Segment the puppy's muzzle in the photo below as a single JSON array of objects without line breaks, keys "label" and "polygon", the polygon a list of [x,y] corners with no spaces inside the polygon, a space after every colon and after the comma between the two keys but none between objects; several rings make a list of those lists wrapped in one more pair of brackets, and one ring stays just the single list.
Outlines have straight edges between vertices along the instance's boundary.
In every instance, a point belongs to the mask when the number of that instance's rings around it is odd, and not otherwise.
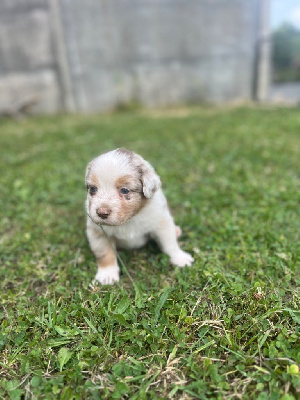
[{"label": "puppy's muzzle", "polygon": [[99,217],[103,219],[107,219],[110,214],[111,214],[111,210],[105,207],[101,207],[97,209],[96,212]]}]

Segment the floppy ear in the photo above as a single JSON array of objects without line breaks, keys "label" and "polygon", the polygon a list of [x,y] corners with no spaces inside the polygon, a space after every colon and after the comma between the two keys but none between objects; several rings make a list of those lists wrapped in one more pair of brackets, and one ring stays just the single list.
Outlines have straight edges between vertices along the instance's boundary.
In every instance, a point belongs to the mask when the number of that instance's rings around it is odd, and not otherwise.
[{"label": "floppy ear", "polygon": [[161,182],[159,177],[156,173],[153,167],[146,161],[141,157],[137,156],[139,160],[139,165],[138,167],[141,174],[141,179],[143,186],[143,192],[146,198],[151,198],[154,194],[161,186]]}]

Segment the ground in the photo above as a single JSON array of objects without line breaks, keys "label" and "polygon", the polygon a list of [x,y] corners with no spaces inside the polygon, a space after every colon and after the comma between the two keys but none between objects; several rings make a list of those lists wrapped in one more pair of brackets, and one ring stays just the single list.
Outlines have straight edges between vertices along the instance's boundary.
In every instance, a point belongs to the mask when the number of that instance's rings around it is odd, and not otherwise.
[{"label": "ground", "polygon": [[[260,108],[186,108],[177,110],[119,112],[109,115],[38,117],[18,121],[0,120],[0,204],[2,216],[0,222],[0,293],[0,398],[23,399],[218,399],[293,400],[299,395],[299,297],[300,235],[299,191],[300,109]],[[85,165],[97,154],[122,146],[135,150],[152,163],[161,177],[163,187],[176,221],[182,228],[181,247],[195,256],[193,267],[180,269],[171,266],[168,259],[152,242],[140,251],[120,251],[124,264],[120,285],[112,287],[92,285],[96,264],[85,237],[84,186]]]}]

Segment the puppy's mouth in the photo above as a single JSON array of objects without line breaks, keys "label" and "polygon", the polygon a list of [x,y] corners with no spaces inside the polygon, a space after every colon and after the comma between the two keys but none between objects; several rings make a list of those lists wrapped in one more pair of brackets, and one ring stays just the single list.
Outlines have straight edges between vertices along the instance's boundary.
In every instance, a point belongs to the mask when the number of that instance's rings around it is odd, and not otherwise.
[{"label": "puppy's mouth", "polygon": [[93,220],[93,223],[94,221],[97,225],[106,226],[117,226],[120,224],[111,223],[110,221],[104,220],[97,221]]},{"label": "puppy's mouth", "polygon": [[87,214],[92,221],[97,225],[102,226],[117,226],[124,225],[127,221],[128,220],[120,221],[113,221],[108,218],[104,219],[100,218],[101,217],[94,218],[89,214]]}]

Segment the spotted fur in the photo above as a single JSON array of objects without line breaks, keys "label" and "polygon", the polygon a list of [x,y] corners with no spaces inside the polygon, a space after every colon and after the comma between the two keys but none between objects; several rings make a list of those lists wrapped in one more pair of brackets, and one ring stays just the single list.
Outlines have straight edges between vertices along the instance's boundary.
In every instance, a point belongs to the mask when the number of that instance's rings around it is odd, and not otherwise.
[{"label": "spotted fur", "polygon": [[[119,269],[113,248],[121,247],[126,248],[137,248],[142,246],[151,238],[157,241],[163,252],[170,256],[171,263],[181,267],[189,265],[194,261],[191,255],[181,250],[178,244],[177,239],[181,232],[180,228],[175,226],[164,195],[161,189],[160,179],[151,165],[140,156],[129,150],[120,148],[101,155],[90,162],[87,167],[85,179],[87,188],[94,187],[93,191],[89,190],[86,201],[87,219],[87,234],[91,248],[96,257],[98,268],[96,279],[103,284],[112,284],[119,279]],[[110,238],[108,243],[106,235]]]}]

